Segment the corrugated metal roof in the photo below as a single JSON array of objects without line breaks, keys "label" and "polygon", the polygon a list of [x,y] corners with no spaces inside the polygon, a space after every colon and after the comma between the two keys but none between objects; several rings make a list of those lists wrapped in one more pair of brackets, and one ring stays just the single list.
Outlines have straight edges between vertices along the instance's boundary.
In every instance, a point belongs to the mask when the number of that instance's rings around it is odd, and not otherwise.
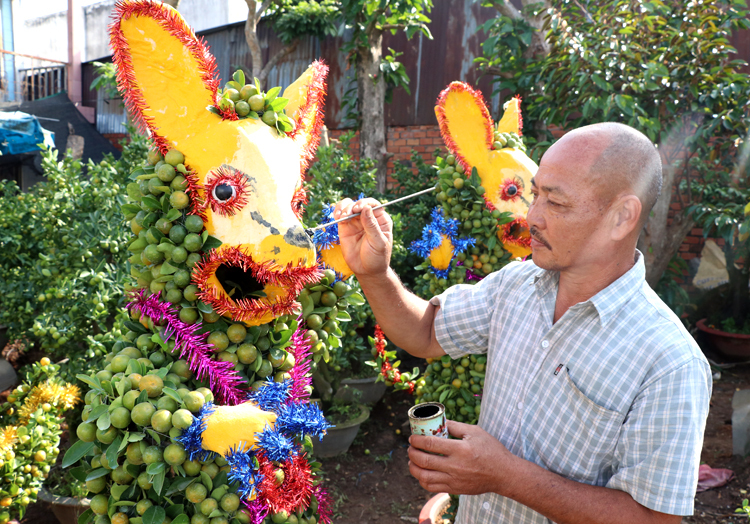
[{"label": "corrugated metal roof", "polygon": [[[398,58],[404,64],[410,79],[411,95],[399,88],[394,92],[392,103],[386,105],[386,126],[430,125],[436,124],[433,106],[439,93],[453,80],[467,81],[488,95],[492,92],[489,78],[479,79],[472,60],[479,55],[482,36],[476,34],[476,28],[497,14],[493,9],[481,7],[479,3],[462,0],[438,0],[430,16],[432,22],[429,27],[435,39],[416,36],[408,41],[403,32],[385,33],[383,47],[403,54]],[[267,85],[286,87],[305,71],[311,62],[321,57],[330,67],[326,108],[326,125],[331,129],[340,129],[345,116],[341,110],[342,100],[354,81],[354,66],[350,67],[341,49],[347,34],[342,37],[320,39],[311,37],[302,38],[295,51],[278,63],[268,76]],[[215,57],[221,81],[225,83],[236,69],[242,68],[247,72],[251,72],[252,62],[244,34],[244,22],[199,32]],[[283,44],[272,32],[268,24],[262,22],[257,26],[264,62],[283,48]],[[109,132],[121,132],[121,121],[107,115],[100,120]],[[87,88],[93,78],[90,64],[84,64],[84,87]],[[90,95],[85,97],[88,106],[94,102]]]}]

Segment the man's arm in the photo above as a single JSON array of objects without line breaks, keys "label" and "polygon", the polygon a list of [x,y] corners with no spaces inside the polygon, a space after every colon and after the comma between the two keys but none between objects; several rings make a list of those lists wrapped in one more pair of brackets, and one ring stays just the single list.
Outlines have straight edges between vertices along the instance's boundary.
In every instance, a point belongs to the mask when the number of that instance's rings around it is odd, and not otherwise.
[{"label": "man's arm", "polygon": [[392,342],[415,356],[423,358],[438,357],[445,354],[434,336],[434,321],[438,308],[407,291],[396,275],[389,267],[392,245],[392,220],[382,208],[373,212],[372,207],[379,204],[373,198],[356,202],[346,199],[335,206],[334,219],[361,211],[362,215],[339,224],[339,236],[343,257],[356,276],[381,327]]},{"label": "man's arm", "polygon": [[512,454],[498,441],[479,427],[448,420],[450,434],[462,440],[452,440],[414,435],[410,439],[410,472],[427,491],[472,495],[493,492],[517,501],[559,524],[679,524],[682,517],[654,511],[638,503],[626,492],[572,481]]}]

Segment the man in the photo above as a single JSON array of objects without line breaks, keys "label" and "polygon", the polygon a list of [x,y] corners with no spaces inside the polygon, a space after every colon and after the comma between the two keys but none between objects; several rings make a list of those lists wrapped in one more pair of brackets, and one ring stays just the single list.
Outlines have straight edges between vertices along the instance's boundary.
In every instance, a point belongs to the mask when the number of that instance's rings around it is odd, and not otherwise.
[{"label": "man", "polygon": [[411,436],[410,471],[427,490],[462,494],[457,524],[494,523],[680,523],[680,515],[692,514],[699,458],[711,389],[711,376],[707,362],[681,323],[646,284],[643,257],[636,249],[637,238],[661,188],[661,165],[658,153],[646,136],[622,124],[598,124],[567,133],[544,154],[533,183],[534,200],[528,212],[533,262],[512,263],[474,286],[460,285],[426,302],[407,292],[389,266],[393,225],[384,211],[372,211],[373,200],[339,202],[334,217],[362,211],[362,217],[338,225],[344,257],[358,279],[383,330],[395,344],[420,357],[460,356],[470,353],[488,353],[482,409],[478,427],[449,421],[448,430],[456,440]]}]

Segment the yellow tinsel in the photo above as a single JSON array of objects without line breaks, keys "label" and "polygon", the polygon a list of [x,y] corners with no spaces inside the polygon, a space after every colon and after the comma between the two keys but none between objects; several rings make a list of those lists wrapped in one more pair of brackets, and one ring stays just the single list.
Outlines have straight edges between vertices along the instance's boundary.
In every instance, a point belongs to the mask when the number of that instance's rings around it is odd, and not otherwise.
[{"label": "yellow tinsel", "polygon": [[0,451],[12,450],[13,446],[17,441],[17,434],[15,426],[6,426],[0,430]]},{"label": "yellow tinsel", "polygon": [[45,403],[57,403],[58,407],[64,410],[72,408],[80,399],[80,391],[77,386],[69,384],[62,385],[54,382],[47,381],[33,388],[25,400],[23,405],[19,410],[19,416],[22,423],[26,423],[31,415],[36,411],[39,406]]}]

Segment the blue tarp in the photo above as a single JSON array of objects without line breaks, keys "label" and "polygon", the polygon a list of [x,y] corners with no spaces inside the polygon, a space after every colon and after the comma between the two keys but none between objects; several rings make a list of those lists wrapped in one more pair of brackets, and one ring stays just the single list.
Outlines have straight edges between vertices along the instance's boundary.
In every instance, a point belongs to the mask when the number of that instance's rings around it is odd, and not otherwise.
[{"label": "blue tarp", "polygon": [[[39,151],[47,146],[54,146],[54,134],[42,128],[36,117],[32,115],[18,111],[12,112],[0,112],[0,154],[9,155]],[[41,148],[39,144],[46,144]]]}]

